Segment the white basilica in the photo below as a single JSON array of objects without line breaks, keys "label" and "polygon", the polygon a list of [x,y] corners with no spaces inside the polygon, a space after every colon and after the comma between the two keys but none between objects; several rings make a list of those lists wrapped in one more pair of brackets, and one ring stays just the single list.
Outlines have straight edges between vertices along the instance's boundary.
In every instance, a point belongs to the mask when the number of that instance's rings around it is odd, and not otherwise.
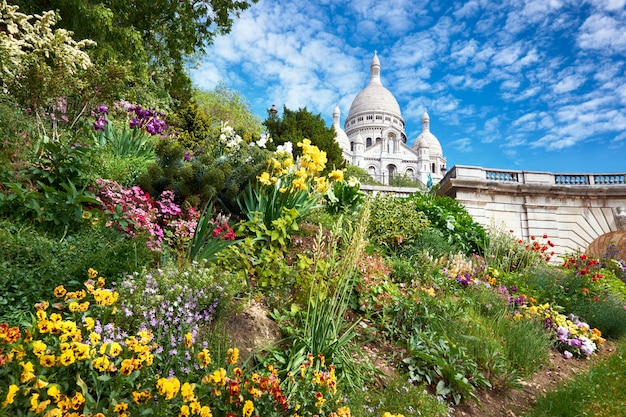
[{"label": "white basilica", "polygon": [[425,109],[422,119],[422,132],[415,140],[412,147],[406,145],[407,140],[404,123],[398,102],[390,91],[382,85],[380,74],[380,62],[375,52],[370,67],[370,82],[356,97],[352,103],[343,130],[340,124],[340,110],[336,105],[333,115],[333,124],[336,134],[336,139],[343,151],[343,156],[347,162],[365,169],[375,179],[384,184],[389,184],[389,179],[395,176],[407,176],[426,185],[431,177],[433,185],[437,183],[445,176],[446,162],[439,140],[430,132],[430,118]]}]

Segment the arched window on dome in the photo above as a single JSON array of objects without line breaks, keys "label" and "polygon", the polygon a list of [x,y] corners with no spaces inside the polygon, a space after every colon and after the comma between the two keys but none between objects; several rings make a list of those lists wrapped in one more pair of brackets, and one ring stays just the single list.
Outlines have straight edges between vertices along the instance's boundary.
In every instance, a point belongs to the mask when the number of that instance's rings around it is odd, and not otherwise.
[{"label": "arched window on dome", "polygon": [[413,169],[411,168],[407,168],[405,172],[405,175],[410,178],[413,179],[415,177],[415,173]]},{"label": "arched window on dome", "polygon": [[376,144],[380,143],[382,142],[382,138],[381,137],[377,137],[376,140]]},{"label": "arched window on dome", "polygon": [[436,168],[434,167],[436,167],[435,163],[432,163],[431,166],[431,171],[432,173],[436,173]]},{"label": "arched window on dome", "polygon": [[372,138],[370,137],[369,136],[366,140],[366,147],[368,147],[372,146]]},{"label": "arched window on dome", "polygon": [[373,115],[367,115],[366,118],[368,120],[373,120]]},{"label": "arched window on dome", "polygon": [[351,152],[354,152],[355,148],[355,144],[352,140],[352,142],[350,142],[350,148]]}]

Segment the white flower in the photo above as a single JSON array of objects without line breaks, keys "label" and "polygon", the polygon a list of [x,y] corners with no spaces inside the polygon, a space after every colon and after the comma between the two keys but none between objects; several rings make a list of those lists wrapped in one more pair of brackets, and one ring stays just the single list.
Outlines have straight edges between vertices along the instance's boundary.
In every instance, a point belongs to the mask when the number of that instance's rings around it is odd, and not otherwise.
[{"label": "white flower", "polygon": [[278,146],[276,152],[277,153],[283,152],[289,154],[289,155],[293,155],[293,144],[289,141],[283,144]]},{"label": "white flower", "polygon": [[262,134],[260,138],[256,143],[257,146],[261,148],[265,148],[268,141],[272,142],[271,141],[271,138],[264,134]]}]

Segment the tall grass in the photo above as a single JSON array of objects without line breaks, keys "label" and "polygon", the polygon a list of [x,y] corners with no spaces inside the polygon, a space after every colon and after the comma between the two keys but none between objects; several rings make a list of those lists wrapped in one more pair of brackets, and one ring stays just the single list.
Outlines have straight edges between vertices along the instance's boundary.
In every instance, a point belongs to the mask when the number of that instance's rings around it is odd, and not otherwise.
[{"label": "tall grass", "polygon": [[[347,243],[342,255],[339,255],[337,239],[324,239],[321,229],[316,242],[316,252],[320,257],[322,252],[326,252],[328,262],[317,262],[314,275],[315,279],[311,287],[308,307],[302,322],[304,332],[295,336],[289,356],[287,370],[298,373],[299,368],[307,359],[307,355],[312,354],[315,358],[322,354],[327,362],[335,366],[338,380],[353,391],[362,386],[372,368],[355,361],[353,357],[357,352],[355,340],[358,321],[349,324],[345,319],[353,286],[353,275],[356,269],[357,261],[362,255],[365,245],[365,236],[369,214],[369,204],[366,203],[355,228],[343,230],[341,217],[337,222],[337,227],[331,234],[342,235]],[[329,242],[326,247],[322,248],[323,242]]]}]

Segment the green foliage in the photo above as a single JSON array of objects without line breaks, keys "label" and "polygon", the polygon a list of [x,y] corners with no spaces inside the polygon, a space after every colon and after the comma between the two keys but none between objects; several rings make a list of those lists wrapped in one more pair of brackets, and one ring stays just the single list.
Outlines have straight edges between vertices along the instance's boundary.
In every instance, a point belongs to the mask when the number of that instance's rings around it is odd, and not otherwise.
[{"label": "green foliage", "polygon": [[348,178],[355,177],[361,184],[376,185],[382,185],[381,183],[372,178],[366,170],[362,168],[352,164],[347,164],[345,171],[345,177]]},{"label": "green foliage", "polygon": [[328,190],[325,196],[326,202],[325,207],[328,212],[336,214],[346,212],[348,213],[357,211],[364,199],[365,195],[360,189],[360,183],[354,178],[350,178],[347,180],[335,181]]},{"label": "green foliage", "polygon": [[347,400],[347,404],[351,410],[351,415],[355,417],[379,417],[388,412],[394,415],[401,415],[408,417],[424,416],[429,417],[445,417],[449,415],[448,405],[426,393],[423,386],[409,383],[405,375],[398,375],[389,381],[385,380],[383,388],[376,386],[370,387],[366,386],[361,390],[351,393]]},{"label": "green foliage", "polygon": [[[209,2],[205,1],[166,1],[143,3],[114,2],[93,0],[60,0],[53,3],[61,18],[60,27],[72,31],[78,39],[89,38],[99,45],[90,53],[96,62],[116,61],[130,68],[133,73],[142,75],[136,79],[141,87],[148,85],[153,89],[168,92],[174,99],[183,103],[189,100],[191,93],[191,83],[185,69],[187,60],[213,42],[215,36],[229,31],[236,16],[251,5],[255,0]],[[16,1],[22,7],[24,12],[41,14],[49,8],[49,2],[44,0]]]},{"label": "green foliage", "polygon": [[59,242],[34,227],[18,223],[14,225],[5,221],[0,228],[0,285],[3,289],[0,299],[0,322],[6,320],[12,322],[10,318],[30,310],[35,303],[47,298],[59,283],[59,276],[67,277],[66,287],[71,290],[81,289],[86,270],[97,265],[101,274],[114,281],[121,279],[127,273],[131,273],[154,261],[150,252],[144,242],[139,239],[129,240],[119,235],[116,231],[104,228],[83,229]]},{"label": "green foliage", "polygon": [[409,371],[411,382],[425,382],[436,387],[436,394],[449,399],[458,405],[464,397],[476,398],[474,391],[478,388],[491,387],[490,383],[480,371],[476,362],[467,352],[464,346],[450,343],[444,338],[436,333],[417,332],[410,340],[411,357],[403,359]]},{"label": "green foliage", "polygon": [[566,310],[584,319],[587,324],[592,328],[596,328],[601,331],[603,337],[617,339],[622,338],[626,333],[626,310],[624,301],[611,294],[609,294],[596,301],[593,297],[578,297],[572,298],[571,303]]},{"label": "green foliage", "polygon": [[110,121],[104,125],[104,129],[96,134],[93,134],[95,143],[102,148],[109,148],[115,157],[123,158],[127,157],[154,158],[154,151],[152,143],[147,133],[143,130],[139,128],[130,128],[125,125],[121,129],[114,123]]},{"label": "green foliage", "polygon": [[130,156],[120,157],[115,155],[111,149],[103,148],[95,157],[97,162],[93,168],[91,175],[91,181],[101,178],[114,181],[124,187],[129,188],[137,184],[139,178],[146,173],[149,166],[154,163],[154,156]]},{"label": "green foliage", "polygon": [[[307,354],[311,354],[315,357],[322,355],[335,366],[338,380],[344,382],[350,391],[358,390],[374,370],[369,364],[363,362],[363,357],[359,362],[353,359],[354,355],[358,355],[355,342],[358,320],[351,323],[344,319],[349,306],[353,285],[352,277],[357,267],[357,261],[363,253],[365,233],[370,208],[366,206],[355,228],[341,229],[341,219],[337,224],[338,229],[333,231],[333,235],[342,237],[346,245],[342,256],[339,255],[336,239],[330,238],[324,248],[321,230],[318,236],[317,254],[313,257],[314,262],[310,265],[313,269],[313,278],[305,314],[296,314],[301,320],[294,328],[301,329],[290,336],[291,344],[285,360],[289,372],[297,373],[301,366],[308,358]],[[323,252],[326,256],[327,262],[319,262]]]},{"label": "green foliage", "polygon": [[416,258],[416,259],[423,258],[429,263],[431,263],[433,258],[439,258],[454,253],[458,253],[458,249],[453,242],[450,242],[444,235],[441,230],[430,225],[430,226],[420,231],[412,245],[406,245],[401,247],[399,252],[403,256],[411,259]]},{"label": "green foliage", "polygon": [[501,229],[491,227],[487,232],[487,238],[484,250],[485,258],[489,266],[504,272],[518,271],[520,274],[546,264],[545,257],[541,251],[534,250],[522,240],[517,240],[511,233]]},{"label": "green foliage", "polygon": [[188,250],[188,259],[192,261],[211,261],[215,259],[217,254],[231,245],[238,243],[234,238],[234,233],[230,236],[223,236],[230,230],[228,225],[225,220],[217,221],[212,219],[213,213],[213,205],[208,203],[204,208],[198,221]]},{"label": "green foliage", "polygon": [[88,184],[86,178],[91,167],[91,156],[89,148],[79,144],[68,144],[61,142],[43,142],[38,152],[31,152],[27,155],[31,160],[20,161],[21,169],[15,173],[10,166],[0,172],[4,186],[0,191],[0,213],[8,217],[28,219],[33,219],[46,225],[50,229],[62,236],[85,221],[85,211],[98,202],[92,192],[87,189]]},{"label": "green foliage", "polygon": [[423,187],[420,181],[410,176],[404,174],[402,175],[396,175],[392,176],[389,180],[389,185],[397,187],[406,187],[423,188]]},{"label": "green foliage", "polygon": [[162,138],[156,145],[157,162],[149,166],[146,174],[142,175],[139,180],[141,187],[152,195],[158,195],[168,188],[176,193],[177,201],[188,201],[191,206],[202,205],[213,199],[219,202],[222,208],[235,214],[239,213],[238,201],[250,182],[255,182],[257,176],[265,167],[270,156],[269,151],[255,146],[246,146],[232,128],[225,125],[215,136],[205,140],[200,149],[195,152],[188,151],[174,138]]},{"label": "green foliage", "polygon": [[482,254],[484,250],[484,245],[486,241],[486,234],[484,228],[473,219],[461,204],[449,197],[439,196],[422,193],[414,193],[410,199],[414,202],[414,208],[423,213],[430,222],[432,226],[441,231],[446,239],[457,247],[464,253],[468,255],[473,253]]},{"label": "green foliage", "polygon": [[419,235],[428,225],[428,221],[420,212],[415,209],[415,204],[409,199],[398,198],[391,196],[377,196],[372,203],[372,213],[368,229],[368,234],[372,244],[382,246],[393,251],[403,245],[411,245]]},{"label": "green foliage", "polygon": [[[320,114],[314,115],[305,108],[301,108],[296,111],[290,110],[285,106],[283,110],[282,119],[275,115],[270,115],[263,123],[274,141],[274,145],[281,145],[287,142],[294,144],[300,142],[304,139],[309,139],[311,143],[326,153],[327,159],[326,172],[336,169],[340,169],[345,166],[345,162],[343,158],[342,151],[335,139],[335,133],[333,128],[327,128]],[[300,156],[300,151],[294,148],[294,157]]]}]

